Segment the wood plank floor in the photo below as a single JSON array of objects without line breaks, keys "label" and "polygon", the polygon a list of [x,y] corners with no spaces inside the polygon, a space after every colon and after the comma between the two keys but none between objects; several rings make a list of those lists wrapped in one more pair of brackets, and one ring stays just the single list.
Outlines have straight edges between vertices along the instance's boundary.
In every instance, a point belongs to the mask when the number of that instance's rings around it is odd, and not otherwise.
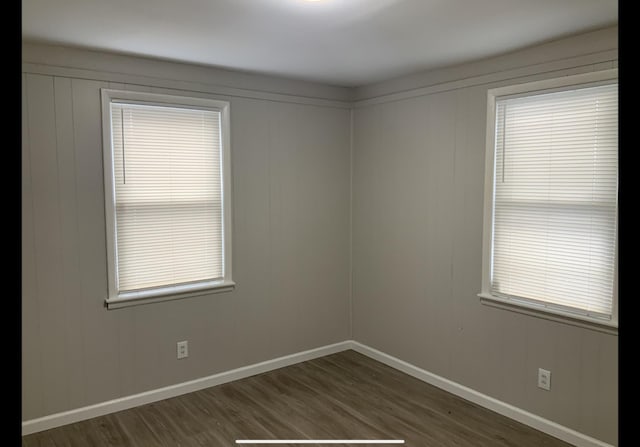
[{"label": "wood plank floor", "polygon": [[235,446],[235,439],[404,439],[405,445],[414,447],[545,446],[570,446],[564,442],[464,400],[353,351],[350,350],[185,395],[22,437],[22,447],[164,446],[169,447]]}]

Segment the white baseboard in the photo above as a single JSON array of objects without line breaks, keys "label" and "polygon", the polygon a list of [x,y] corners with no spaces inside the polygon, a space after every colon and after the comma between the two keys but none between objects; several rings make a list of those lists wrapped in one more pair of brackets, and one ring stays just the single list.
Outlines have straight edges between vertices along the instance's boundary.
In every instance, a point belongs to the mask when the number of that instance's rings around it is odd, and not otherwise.
[{"label": "white baseboard", "polygon": [[209,376],[153,390],[100,403],[22,422],[22,436],[26,435],[127,409],[196,391],[291,365],[346,350],[352,347],[351,341],[345,341],[281,357]]},{"label": "white baseboard", "polygon": [[349,340],[293,354],[170,386],[100,403],[22,422],[22,436],[131,408],[248,377],[298,363],[351,349],[409,375],[500,414],[579,447],[614,447],[606,443],[491,397],[425,370],[356,341]]},{"label": "white baseboard", "polygon": [[556,423],[499,400],[427,371],[380,351],[355,341],[351,341],[351,349],[362,354],[432,385],[514,420],[569,443],[578,447],[614,447],[611,445]]}]

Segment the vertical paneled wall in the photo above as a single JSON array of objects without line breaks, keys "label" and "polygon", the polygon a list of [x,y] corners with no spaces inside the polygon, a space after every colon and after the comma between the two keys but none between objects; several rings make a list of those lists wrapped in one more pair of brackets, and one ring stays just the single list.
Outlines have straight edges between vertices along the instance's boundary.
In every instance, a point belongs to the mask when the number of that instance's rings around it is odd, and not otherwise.
[{"label": "vertical paneled wall", "polygon": [[[437,87],[430,91],[403,92],[402,96],[359,102],[354,112],[353,185],[353,339],[458,383],[585,434],[613,444],[617,443],[618,415],[617,399],[618,339],[615,335],[482,305],[478,297],[481,284],[486,111],[488,88],[531,80],[614,67],[615,61],[611,61],[554,71],[549,65],[529,69],[528,76],[485,83],[482,79]],[[552,371],[552,392],[537,389],[538,367]]]},{"label": "vertical paneled wall", "polygon": [[[231,125],[234,239],[233,244],[233,270],[237,288],[231,292],[113,310],[104,307],[107,290],[100,95],[100,87],[204,96],[208,94],[26,72],[23,76],[22,142],[22,258],[23,421],[201,377],[348,339],[349,265],[350,111],[344,108],[229,96],[220,98],[231,101]],[[178,340],[189,340],[189,358],[177,362],[175,351]]]}]

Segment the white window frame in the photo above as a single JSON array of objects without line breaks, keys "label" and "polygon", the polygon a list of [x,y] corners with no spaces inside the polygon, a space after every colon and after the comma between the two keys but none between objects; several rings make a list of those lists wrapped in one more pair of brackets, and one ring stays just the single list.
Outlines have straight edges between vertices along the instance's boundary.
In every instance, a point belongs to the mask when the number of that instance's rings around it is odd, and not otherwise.
[{"label": "white window frame", "polygon": [[[204,98],[108,89],[101,89],[104,182],[105,188],[105,206],[108,271],[108,296],[105,302],[109,309],[169,300],[234,290],[235,284],[232,279],[232,214],[230,136],[230,102]],[[179,285],[171,285],[159,288],[135,291],[120,292],[117,287],[117,256],[115,198],[114,165],[112,145],[111,114],[110,106],[113,101],[144,105],[175,106],[214,110],[220,113],[221,119],[222,183],[223,211],[223,279],[215,281],[208,281]]]},{"label": "white window frame", "polygon": [[575,313],[552,304],[536,303],[529,301],[492,295],[490,286],[492,265],[494,181],[496,99],[507,96],[524,95],[543,92],[547,93],[566,90],[572,87],[589,85],[593,86],[607,84],[618,80],[618,73],[617,69],[606,70],[525,83],[521,84],[489,89],[487,93],[487,119],[484,197],[483,241],[482,280],[481,291],[478,295],[483,303],[509,310],[587,327],[600,327],[617,330],[618,324],[618,242],[616,237],[612,314],[610,320],[595,317],[585,314]]}]

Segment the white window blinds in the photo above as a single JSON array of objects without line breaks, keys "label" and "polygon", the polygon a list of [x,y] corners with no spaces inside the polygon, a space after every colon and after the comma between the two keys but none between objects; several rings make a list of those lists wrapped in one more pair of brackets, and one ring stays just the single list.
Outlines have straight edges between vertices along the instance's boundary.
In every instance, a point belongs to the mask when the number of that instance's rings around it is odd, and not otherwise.
[{"label": "white window blinds", "polygon": [[110,106],[114,193],[117,287],[120,292],[132,291],[220,279],[224,277],[223,217],[222,164],[220,112],[214,110],[112,102]]},{"label": "white window blinds", "polygon": [[491,287],[491,295],[526,301],[598,318],[610,318],[612,314],[616,241],[618,166],[618,118],[617,83],[571,90],[496,100],[496,123]]}]

